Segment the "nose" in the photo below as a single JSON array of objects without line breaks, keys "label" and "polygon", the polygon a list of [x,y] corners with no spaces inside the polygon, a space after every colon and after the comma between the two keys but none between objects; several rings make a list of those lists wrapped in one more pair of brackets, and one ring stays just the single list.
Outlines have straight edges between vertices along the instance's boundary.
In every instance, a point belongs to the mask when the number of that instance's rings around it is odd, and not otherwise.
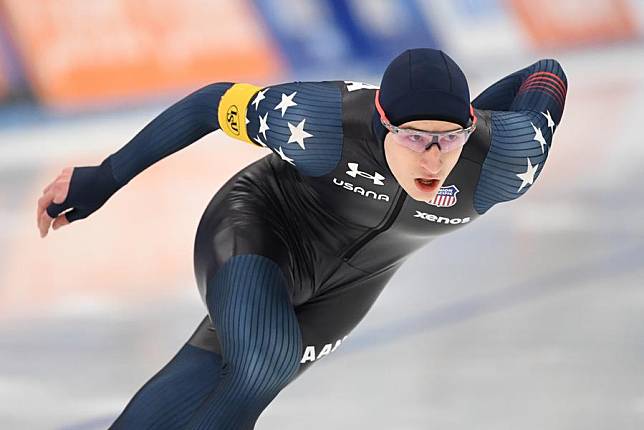
[{"label": "nose", "polygon": [[420,165],[427,173],[431,175],[435,175],[439,173],[442,166],[441,153],[439,148],[437,144],[433,144],[429,149],[425,151],[421,154]]}]

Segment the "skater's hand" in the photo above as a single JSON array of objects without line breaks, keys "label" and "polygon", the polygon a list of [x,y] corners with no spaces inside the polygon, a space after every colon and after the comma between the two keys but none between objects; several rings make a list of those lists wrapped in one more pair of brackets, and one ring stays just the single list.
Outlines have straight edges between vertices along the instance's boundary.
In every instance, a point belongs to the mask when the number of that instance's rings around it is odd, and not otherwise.
[{"label": "skater's hand", "polygon": [[51,226],[55,230],[77,220],[85,218],[102,206],[119,187],[116,183],[112,174],[110,165],[105,162],[99,166],[77,167],[67,167],[48,185],[43,190],[43,195],[38,199],[37,214],[37,224],[41,237],[46,237]]},{"label": "skater's hand", "polygon": [[73,171],[73,167],[65,167],[55,180],[45,187],[38,201],[37,214],[37,224],[40,231],[40,236],[45,238],[51,225],[54,230],[62,226],[70,223],[64,213],[54,218],[49,215],[46,210],[52,203],[59,204],[63,203],[66,199],[69,191],[69,186]]}]

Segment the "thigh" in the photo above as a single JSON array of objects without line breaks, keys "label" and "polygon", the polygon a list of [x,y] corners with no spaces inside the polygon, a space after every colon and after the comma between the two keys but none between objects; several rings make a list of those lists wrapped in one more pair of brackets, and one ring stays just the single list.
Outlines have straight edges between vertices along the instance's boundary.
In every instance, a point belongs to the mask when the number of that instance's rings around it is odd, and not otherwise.
[{"label": "thigh", "polygon": [[292,271],[293,258],[284,238],[282,220],[268,205],[263,196],[257,195],[257,191],[245,176],[231,178],[215,195],[202,215],[196,234],[194,249],[194,265],[196,280],[202,300],[205,304],[208,284],[231,258],[240,255],[254,255],[268,258],[280,268],[285,277],[289,291],[293,282]]}]

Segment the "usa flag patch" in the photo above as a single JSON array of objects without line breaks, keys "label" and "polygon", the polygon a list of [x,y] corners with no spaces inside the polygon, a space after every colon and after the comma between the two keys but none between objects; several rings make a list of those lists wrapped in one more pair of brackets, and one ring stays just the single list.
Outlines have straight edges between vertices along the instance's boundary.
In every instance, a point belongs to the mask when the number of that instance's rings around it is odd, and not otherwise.
[{"label": "usa flag patch", "polygon": [[427,202],[429,204],[433,206],[440,207],[452,207],[457,203],[457,199],[456,195],[459,193],[459,189],[454,185],[450,185],[441,187],[438,193],[432,200]]}]

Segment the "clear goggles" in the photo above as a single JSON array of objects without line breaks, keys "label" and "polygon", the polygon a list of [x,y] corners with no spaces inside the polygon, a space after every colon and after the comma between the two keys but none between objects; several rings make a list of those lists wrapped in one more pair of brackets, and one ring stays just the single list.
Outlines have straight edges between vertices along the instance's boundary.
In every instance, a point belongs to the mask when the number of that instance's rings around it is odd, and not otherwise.
[{"label": "clear goggles", "polygon": [[380,120],[384,127],[392,133],[393,139],[396,143],[414,151],[421,153],[431,148],[432,144],[437,144],[441,153],[450,152],[460,148],[466,143],[470,136],[476,130],[477,118],[471,105],[470,106],[470,120],[471,124],[468,127],[453,131],[441,132],[431,132],[409,128],[401,128],[391,124],[379,102],[379,90],[376,90],[375,104],[380,116]]}]

